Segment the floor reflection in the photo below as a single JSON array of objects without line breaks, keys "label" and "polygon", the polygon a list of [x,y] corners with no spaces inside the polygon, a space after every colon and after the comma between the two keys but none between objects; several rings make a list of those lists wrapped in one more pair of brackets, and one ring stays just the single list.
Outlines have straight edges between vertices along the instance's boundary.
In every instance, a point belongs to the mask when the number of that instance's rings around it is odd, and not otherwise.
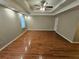
[{"label": "floor reflection", "polygon": [[72,44],[67,41],[63,38],[54,32],[43,32],[39,31],[41,32],[31,31],[26,33],[25,34],[10,45],[6,48],[0,52],[0,59],[79,59],[79,44]]}]

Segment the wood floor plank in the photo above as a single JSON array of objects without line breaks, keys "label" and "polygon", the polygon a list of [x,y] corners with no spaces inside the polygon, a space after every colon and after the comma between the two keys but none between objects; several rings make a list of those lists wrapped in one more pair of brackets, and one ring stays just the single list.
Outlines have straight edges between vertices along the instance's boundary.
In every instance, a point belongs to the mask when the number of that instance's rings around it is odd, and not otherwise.
[{"label": "wood floor plank", "polygon": [[45,32],[41,31],[29,31],[26,33],[10,45],[2,51],[0,53],[0,59],[79,59],[79,44],[72,44],[67,41],[56,33],[54,32],[49,32],[43,31]]}]

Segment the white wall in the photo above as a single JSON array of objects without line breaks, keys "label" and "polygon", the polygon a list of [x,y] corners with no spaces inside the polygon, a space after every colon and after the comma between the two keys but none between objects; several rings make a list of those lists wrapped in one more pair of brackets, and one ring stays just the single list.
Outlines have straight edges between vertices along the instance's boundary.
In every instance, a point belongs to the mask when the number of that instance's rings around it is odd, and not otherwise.
[{"label": "white wall", "polygon": [[30,19],[27,19],[26,17],[26,22],[28,25],[27,26],[29,30],[42,30],[53,31],[54,30],[54,26],[55,20],[53,16],[30,16]]},{"label": "white wall", "polygon": [[72,42],[74,42],[75,38],[74,40],[75,36],[77,27],[77,25],[79,21],[79,8],[77,8],[79,7],[75,8],[71,10],[65,12],[58,15],[57,16],[59,20],[58,19],[58,24],[56,32],[58,32],[58,33],[66,38],[68,38],[66,39]]},{"label": "white wall", "polygon": [[11,10],[3,7],[1,5],[0,8],[0,48],[4,47],[5,45],[11,41],[16,37],[22,32],[20,25],[20,20],[18,14]]}]

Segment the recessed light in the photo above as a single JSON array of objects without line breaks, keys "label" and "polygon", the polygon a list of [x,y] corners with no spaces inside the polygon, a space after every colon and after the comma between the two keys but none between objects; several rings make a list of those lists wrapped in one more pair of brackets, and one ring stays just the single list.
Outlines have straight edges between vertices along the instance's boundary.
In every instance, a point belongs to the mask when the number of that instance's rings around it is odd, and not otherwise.
[{"label": "recessed light", "polygon": [[30,15],[29,17],[28,15],[28,19],[31,19]]}]

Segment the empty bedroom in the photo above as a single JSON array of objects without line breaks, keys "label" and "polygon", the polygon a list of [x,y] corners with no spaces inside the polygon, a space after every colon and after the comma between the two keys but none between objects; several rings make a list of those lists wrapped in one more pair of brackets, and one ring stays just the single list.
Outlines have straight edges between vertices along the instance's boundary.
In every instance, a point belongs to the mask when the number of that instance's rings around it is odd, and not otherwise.
[{"label": "empty bedroom", "polygon": [[0,59],[79,59],[79,0],[0,0]]}]

